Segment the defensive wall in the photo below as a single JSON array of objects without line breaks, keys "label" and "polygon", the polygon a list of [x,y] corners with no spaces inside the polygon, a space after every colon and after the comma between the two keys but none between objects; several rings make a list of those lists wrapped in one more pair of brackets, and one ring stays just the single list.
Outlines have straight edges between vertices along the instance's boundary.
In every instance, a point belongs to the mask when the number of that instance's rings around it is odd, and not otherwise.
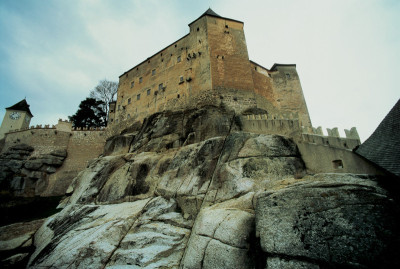
[{"label": "defensive wall", "polygon": [[356,128],[354,127],[349,130],[345,130],[345,137],[340,137],[338,128],[327,129],[327,135],[324,134],[321,127],[315,128],[301,126],[300,121],[297,114],[277,114],[273,115],[261,114],[245,115],[240,117],[243,131],[264,134],[276,134],[291,137],[297,144],[303,160],[307,168],[310,173],[345,173],[368,174],[385,175],[384,171],[367,160],[359,156],[352,151],[361,144]]},{"label": "defensive wall", "polygon": [[29,129],[17,130],[5,134],[3,151],[16,144],[22,143],[30,145],[35,149],[31,156],[32,157],[38,156],[42,154],[48,154],[53,151],[59,149],[63,149],[67,150],[67,157],[61,167],[57,169],[56,173],[50,175],[46,191],[41,194],[45,196],[58,195],[63,195],[74,177],[83,169],[87,166],[90,160],[97,157],[102,154],[107,134],[104,128],[73,128],[71,123],[60,119],[57,125],[53,126],[46,125],[44,126],[39,125],[30,127]]}]

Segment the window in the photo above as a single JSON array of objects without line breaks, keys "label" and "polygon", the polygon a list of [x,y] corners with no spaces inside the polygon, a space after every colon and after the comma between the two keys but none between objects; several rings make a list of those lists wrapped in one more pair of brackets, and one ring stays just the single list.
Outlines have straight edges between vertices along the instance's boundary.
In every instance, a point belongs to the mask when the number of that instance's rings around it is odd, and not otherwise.
[{"label": "window", "polygon": [[118,123],[118,119],[116,119],[116,123]]},{"label": "window", "polygon": [[336,160],[332,161],[334,169],[343,169],[343,164],[342,160]]},{"label": "window", "polygon": [[132,103],[131,102],[131,98],[128,99],[128,104]]},{"label": "window", "polygon": [[286,78],[290,78],[290,74],[288,73],[286,73]]},{"label": "window", "polygon": [[111,119],[111,122],[113,122],[113,119]]},{"label": "window", "polygon": [[141,76],[139,79],[139,83],[142,83],[143,79]]},{"label": "window", "polygon": [[178,63],[181,62],[181,56],[179,56],[178,55],[177,60]]},{"label": "window", "polygon": [[156,69],[153,69],[152,72],[153,77],[156,73]]},{"label": "window", "polygon": [[163,83],[159,84],[159,85],[158,89],[161,90],[163,89]]},{"label": "window", "polygon": [[147,91],[147,95],[150,95],[151,93],[151,89],[148,89]]},{"label": "window", "polygon": [[199,31],[199,27],[197,27],[197,31]]},{"label": "window", "polygon": [[140,94],[137,95],[137,100],[140,100]]},{"label": "window", "polygon": [[135,87],[134,86],[134,81],[132,81],[131,84],[131,88]]},{"label": "window", "polygon": [[180,76],[179,80],[179,84],[183,83],[184,81],[184,80],[183,76]]},{"label": "window", "polygon": [[130,119],[130,114],[129,115],[128,113],[127,118]]},{"label": "window", "polygon": [[120,110],[120,105],[118,105],[118,110]]}]

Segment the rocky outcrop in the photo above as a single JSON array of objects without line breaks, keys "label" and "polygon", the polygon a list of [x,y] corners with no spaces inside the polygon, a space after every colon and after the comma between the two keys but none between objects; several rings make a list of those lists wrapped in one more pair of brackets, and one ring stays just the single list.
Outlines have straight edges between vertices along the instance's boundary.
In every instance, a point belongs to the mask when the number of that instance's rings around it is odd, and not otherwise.
[{"label": "rocky outcrop", "polygon": [[261,240],[261,246],[267,257],[267,268],[394,268],[399,262],[398,258],[399,250],[400,232],[397,227],[399,210],[398,205],[388,197],[387,191],[380,187],[375,179],[363,176],[330,174],[324,174],[311,177],[297,184],[278,190],[270,190],[258,194],[256,208],[256,223],[257,235]]},{"label": "rocky outcrop", "polygon": [[31,156],[34,151],[34,148],[25,144],[18,144],[9,148],[3,153],[0,156],[0,187],[3,192],[8,192],[14,195],[21,196],[32,196],[39,195],[46,190],[48,182],[48,176],[56,172],[57,168],[61,166],[67,156],[66,150],[55,150],[47,154],[41,154],[37,156]]},{"label": "rocky outcrop", "polygon": [[34,249],[33,246],[33,236],[34,234],[44,222],[44,219],[29,222],[21,223],[17,223],[1,227],[0,228],[0,267],[5,268],[20,268],[26,265],[28,261],[30,255]]},{"label": "rocky outcrop", "polygon": [[94,160],[74,180],[67,191],[67,196],[60,205],[62,211],[47,219],[34,236],[35,251],[29,258],[28,268],[278,268],[373,268],[381,265],[388,267],[397,264],[398,226],[398,206],[396,200],[380,185],[381,179],[366,176],[331,174],[308,175],[296,145],[291,139],[280,136],[240,132],[240,125],[233,114],[219,108],[212,107],[198,110],[156,114],[144,121],[141,127],[135,126],[108,140],[104,156]]}]

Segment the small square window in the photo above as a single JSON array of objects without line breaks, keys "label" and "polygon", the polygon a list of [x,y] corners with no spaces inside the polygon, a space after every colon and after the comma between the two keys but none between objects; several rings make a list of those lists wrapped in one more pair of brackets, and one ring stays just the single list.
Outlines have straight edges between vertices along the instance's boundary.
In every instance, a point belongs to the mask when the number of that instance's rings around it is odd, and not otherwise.
[{"label": "small square window", "polygon": [[159,85],[158,89],[161,90],[163,89],[163,83],[159,84]]},{"label": "small square window", "polygon": [[139,83],[142,83],[143,79],[141,76],[139,79]]},{"label": "small square window", "polygon": [[131,98],[128,99],[128,104],[132,103],[131,102]]},{"label": "small square window", "polygon": [[290,74],[288,73],[286,73],[286,78],[290,78]]},{"label": "small square window", "polygon": [[179,84],[183,83],[184,81],[184,80],[183,76],[180,76],[179,80]]},{"label": "small square window", "polygon": [[177,60],[178,63],[181,62],[181,56],[179,56],[178,55]]},{"label": "small square window", "polygon": [[342,160],[336,160],[332,161],[334,169],[343,169],[344,165],[343,167],[343,163]]},{"label": "small square window", "polygon": [[140,94],[137,95],[137,100],[140,100]]},{"label": "small square window", "polygon": [[151,89],[148,89],[147,91],[147,95],[150,95],[151,93]]},{"label": "small square window", "polygon": [[131,84],[131,88],[135,87],[134,86],[134,81],[132,81]]},{"label": "small square window", "polygon": [[156,73],[156,69],[153,69],[152,72],[153,77]]}]

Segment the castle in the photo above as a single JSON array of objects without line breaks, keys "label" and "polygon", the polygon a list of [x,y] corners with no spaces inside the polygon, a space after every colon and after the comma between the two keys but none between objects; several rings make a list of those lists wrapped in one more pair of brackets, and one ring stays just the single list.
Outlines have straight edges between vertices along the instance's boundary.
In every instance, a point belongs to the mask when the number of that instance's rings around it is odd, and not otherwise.
[{"label": "castle", "polygon": [[189,24],[190,33],[175,42],[124,73],[119,78],[119,85],[117,101],[110,109],[109,124],[112,125],[133,118],[139,121],[156,112],[193,108],[205,105],[223,105],[239,114],[287,115],[292,113],[298,116],[301,126],[311,127],[311,122],[295,64],[275,64],[269,69],[249,60],[243,27],[243,22],[223,17],[209,9],[197,19]]},{"label": "castle", "polygon": [[[328,129],[328,135],[324,135],[321,127],[313,129],[295,64],[275,64],[269,69],[249,60],[243,27],[243,22],[222,17],[209,9],[189,25],[191,32],[175,42],[119,76],[118,99],[110,104],[108,124],[107,129],[73,129],[70,122],[60,120],[56,126],[43,126],[29,127],[30,120],[33,116],[25,99],[7,109],[0,131],[0,153],[21,142],[36,148],[32,158],[41,154],[48,154],[56,150],[66,150],[68,156],[65,162],[50,179],[56,182],[60,181],[64,182],[56,193],[61,194],[80,170],[86,166],[90,160],[102,154],[107,139],[128,129],[136,122],[140,122],[157,112],[167,113],[194,110],[206,107],[215,107],[234,112],[236,121],[240,122],[241,131],[254,133],[283,135],[292,139],[296,142],[306,166],[311,173],[319,173],[323,172],[377,174],[383,172],[351,151],[361,144],[356,128],[345,130],[346,137],[340,137],[337,128]],[[170,141],[174,148],[183,146],[183,141]]]}]

